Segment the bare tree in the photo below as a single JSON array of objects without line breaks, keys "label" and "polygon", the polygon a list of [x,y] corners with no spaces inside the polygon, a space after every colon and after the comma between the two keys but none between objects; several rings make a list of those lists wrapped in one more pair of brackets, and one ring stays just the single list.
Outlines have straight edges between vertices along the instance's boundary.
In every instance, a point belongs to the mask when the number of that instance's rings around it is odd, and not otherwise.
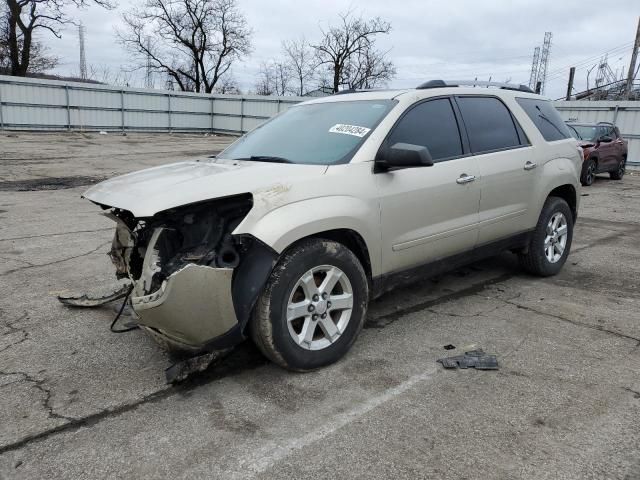
[{"label": "bare tree", "polygon": [[309,83],[314,78],[317,67],[317,59],[312,48],[311,48],[303,36],[297,40],[283,41],[282,46],[286,62],[289,66],[291,75],[295,80],[295,87],[291,89],[293,94],[301,96],[305,94],[309,89]]},{"label": "bare tree", "polygon": [[89,65],[88,79],[104,84],[116,86],[130,86],[132,81],[132,72],[128,71],[121,67],[120,69],[114,72],[108,65]]},{"label": "bare tree", "polygon": [[213,91],[214,93],[225,94],[233,94],[238,95],[241,93],[237,82],[233,75],[229,73],[220,80],[216,86]]},{"label": "bare tree", "polygon": [[228,72],[234,61],[238,60],[250,53],[252,32],[248,26],[245,17],[239,10],[235,0],[147,0],[139,7],[135,7],[123,15],[125,28],[117,33],[121,42],[137,59],[139,68],[147,68],[147,62],[153,71],[167,75],[174,80],[181,90],[211,93],[222,77]]},{"label": "bare tree", "polygon": [[[31,45],[30,58],[27,74],[40,74],[55,68],[59,62],[59,57],[49,54],[49,49],[39,41],[33,40]],[[0,17],[0,47],[0,74],[10,74],[12,71],[12,66],[8,36],[8,25],[6,21],[6,17]],[[19,48],[22,49],[22,42],[19,40]]]},{"label": "bare tree", "polygon": [[396,75],[396,69],[391,61],[384,59],[387,55],[369,47],[353,56],[347,64],[342,84],[347,84],[350,89],[368,89],[377,87],[390,81]]},{"label": "bare tree", "polygon": [[272,60],[271,62],[262,62],[256,85],[256,93],[259,95],[277,95],[282,96],[286,94],[290,91],[291,74],[291,70],[289,65],[281,61]]},{"label": "bare tree", "polygon": [[113,8],[114,5],[111,0],[4,0],[6,4],[6,42],[8,47],[10,68],[11,75],[24,76],[28,73],[49,68],[57,63],[56,57],[49,57],[44,53],[46,49],[35,40],[34,34],[39,31],[47,31],[56,37],[61,38],[61,30],[63,26],[73,22],[66,12],[69,6],[84,7],[90,4],[95,4],[107,8]]},{"label": "bare tree", "polygon": [[[395,73],[394,65],[389,61],[385,60],[385,54],[375,50],[375,37],[379,34],[388,34],[391,30],[391,24],[378,17],[366,20],[361,17],[354,17],[350,11],[340,15],[340,25],[330,27],[327,31],[322,30],[323,37],[321,42],[312,46],[316,53],[319,65],[325,65],[330,69],[332,76],[333,91],[337,92],[341,84],[351,85],[356,83],[367,84],[375,84],[380,81],[392,78]],[[358,80],[354,75],[367,72],[368,77]],[[377,72],[385,78],[376,79]],[[369,68],[373,62],[377,68]],[[356,65],[361,65],[367,68],[361,69]]]}]

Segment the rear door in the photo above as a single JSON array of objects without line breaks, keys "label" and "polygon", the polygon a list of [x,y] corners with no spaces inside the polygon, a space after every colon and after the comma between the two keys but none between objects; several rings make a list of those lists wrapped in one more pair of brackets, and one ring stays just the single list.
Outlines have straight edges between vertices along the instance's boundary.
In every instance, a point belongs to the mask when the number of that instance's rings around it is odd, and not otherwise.
[{"label": "rear door", "polygon": [[530,209],[537,204],[534,200],[536,182],[540,171],[533,159],[533,151],[524,133],[506,105],[499,98],[492,96],[457,96],[456,101],[460,109],[468,137],[471,151],[475,157],[480,173],[481,198],[479,212],[479,227],[478,246],[483,245],[530,229]]},{"label": "rear door", "polygon": [[599,142],[598,147],[600,163],[599,167],[599,171],[609,171],[614,170],[618,163],[619,145],[616,141],[615,129],[611,126],[604,125],[599,127],[599,134],[598,138],[607,137],[612,140],[609,142]]},{"label": "rear door", "polygon": [[612,136],[614,139],[616,159],[616,163],[615,166],[617,167],[618,163],[621,162],[624,156],[626,147],[624,141],[621,136],[618,128],[613,126],[612,131]]},{"label": "rear door", "polygon": [[407,168],[377,173],[376,178],[380,197],[381,213],[382,261],[386,272],[397,271],[473,249],[477,236],[477,227],[480,192],[477,179],[479,175],[475,160],[469,153],[462,138],[458,120],[451,99],[445,96],[420,102],[409,108],[392,129],[383,146],[404,143],[427,146],[435,164],[430,167]]}]

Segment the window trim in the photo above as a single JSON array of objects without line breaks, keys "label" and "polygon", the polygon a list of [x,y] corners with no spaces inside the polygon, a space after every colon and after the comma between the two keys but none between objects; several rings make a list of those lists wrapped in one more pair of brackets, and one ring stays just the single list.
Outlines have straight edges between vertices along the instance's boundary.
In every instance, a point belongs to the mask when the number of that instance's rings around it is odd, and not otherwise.
[{"label": "window trim", "polygon": [[428,102],[445,99],[449,101],[458,129],[460,140],[460,145],[462,149],[462,154],[443,158],[433,162],[435,166],[440,163],[467,157],[471,156],[468,140],[466,132],[461,124],[462,119],[455,103],[451,95],[442,95],[424,98],[410,105],[400,116],[394,123],[381,143],[376,153],[374,163],[378,161],[383,151],[387,146],[390,138],[400,123],[408,113],[418,106]]},{"label": "window trim", "polygon": [[[497,149],[486,150],[475,152],[472,150],[470,140],[469,140],[469,149],[472,156],[485,155],[485,154],[494,153],[531,147],[532,145],[526,133],[519,123],[508,105],[498,96],[489,94],[463,94],[459,95],[455,95],[453,99],[458,110],[460,107],[457,102],[457,98],[492,98],[498,100],[506,109],[512,121],[519,144],[515,146],[504,147]],[[461,121],[464,127],[467,138],[469,138],[466,124],[461,109],[460,110]],[[521,132],[524,137],[522,139]]]}]

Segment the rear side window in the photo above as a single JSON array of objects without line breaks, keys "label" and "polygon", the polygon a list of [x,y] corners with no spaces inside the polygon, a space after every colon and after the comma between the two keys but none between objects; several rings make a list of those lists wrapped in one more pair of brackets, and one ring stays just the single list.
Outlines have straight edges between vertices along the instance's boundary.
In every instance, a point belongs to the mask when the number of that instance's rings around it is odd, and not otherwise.
[{"label": "rear side window", "polygon": [[432,157],[435,162],[454,157],[461,156],[463,152],[459,129],[451,103],[449,99],[444,98],[423,102],[411,108],[397,123],[387,140],[387,145],[391,146],[397,143],[407,143],[427,147]]},{"label": "rear side window", "polygon": [[570,131],[562,119],[557,111],[549,101],[533,98],[516,98],[516,100],[536,126],[546,141],[554,141],[569,138],[572,136]]},{"label": "rear side window", "polygon": [[472,153],[480,153],[519,147],[521,143],[516,126],[509,110],[500,100],[492,97],[456,97],[460,109],[469,139]]}]

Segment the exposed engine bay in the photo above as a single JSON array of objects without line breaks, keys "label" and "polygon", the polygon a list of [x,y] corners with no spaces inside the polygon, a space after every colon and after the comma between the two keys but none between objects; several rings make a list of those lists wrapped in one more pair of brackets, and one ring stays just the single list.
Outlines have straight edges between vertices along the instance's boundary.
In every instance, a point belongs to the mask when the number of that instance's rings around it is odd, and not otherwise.
[{"label": "exposed engine bay", "polygon": [[110,252],[110,257],[116,268],[116,277],[121,278],[129,278],[134,284],[134,294],[138,296],[151,294],[159,290],[168,277],[190,264],[222,268],[234,268],[238,266],[241,254],[251,240],[231,236],[233,231],[251,209],[252,203],[250,194],[241,196],[181,207],[162,212],[150,218],[138,219],[125,210],[114,209],[107,215],[118,223]]},{"label": "exposed engine bay", "polygon": [[[224,350],[244,339],[243,330],[254,302],[275,261],[275,253],[253,237],[231,234],[252,208],[252,195],[244,194],[170,209],[147,218],[136,218],[129,211],[100,205],[117,224],[109,255],[116,268],[116,278],[130,280],[131,305],[137,316],[137,321],[154,339],[168,350],[194,354]],[[72,305],[80,306],[87,301],[80,297],[72,299]]]}]

